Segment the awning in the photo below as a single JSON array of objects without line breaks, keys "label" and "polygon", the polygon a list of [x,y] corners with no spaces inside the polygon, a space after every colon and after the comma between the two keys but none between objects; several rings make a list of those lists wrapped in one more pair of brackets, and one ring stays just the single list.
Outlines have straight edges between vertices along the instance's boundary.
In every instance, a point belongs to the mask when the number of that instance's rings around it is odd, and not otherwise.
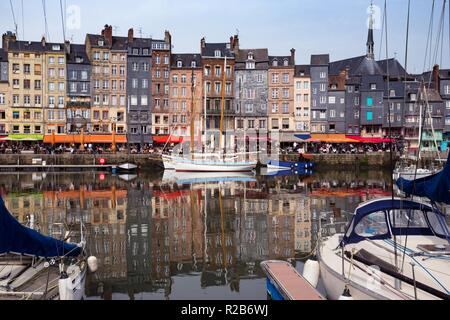
[{"label": "awning", "polygon": [[[94,143],[101,144],[113,144],[113,135],[83,135],[77,134],[75,135],[54,135],[54,144],[81,144],[82,142],[85,144],[91,143],[96,144]],[[126,135],[115,135],[115,143],[127,143]],[[52,135],[46,135],[44,138],[44,143],[52,143]]]},{"label": "awning", "polygon": [[0,140],[7,141],[42,141],[44,136],[39,134],[10,134],[9,136],[4,138],[0,138]]},{"label": "awning", "polygon": [[392,141],[394,141],[394,139],[384,138],[374,137],[370,137],[352,136],[345,136],[349,139],[356,140],[357,142],[364,143],[389,143]]},{"label": "awning", "polygon": [[304,140],[305,142],[310,139],[311,139],[311,135],[309,134],[296,134],[295,137],[301,140]]},{"label": "awning", "polygon": [[309,142],[315,142],[334,143],[356,143],[359,141],[346,136],[344,135],[346,134],[312,134],[310,139],[306,141]]},{"label": "awning", "polygon": [[171,136],[167,136],[167,135],[165,136],[152,136],[153,142],[156,143],[176,143],[174,144],[182,143],[183,141],[183,137]]}]

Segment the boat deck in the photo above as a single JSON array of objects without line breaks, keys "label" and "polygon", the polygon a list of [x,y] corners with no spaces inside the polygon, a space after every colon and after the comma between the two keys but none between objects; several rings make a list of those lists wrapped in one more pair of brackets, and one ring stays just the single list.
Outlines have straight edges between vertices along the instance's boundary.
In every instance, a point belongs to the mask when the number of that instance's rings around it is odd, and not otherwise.
[{"label": "boat deck", "polygon": [[268,278],[285,300],[326,300],[302,275],[300,275],[297,271],[290,263],[283,261],[264,261],[261,265]]}]

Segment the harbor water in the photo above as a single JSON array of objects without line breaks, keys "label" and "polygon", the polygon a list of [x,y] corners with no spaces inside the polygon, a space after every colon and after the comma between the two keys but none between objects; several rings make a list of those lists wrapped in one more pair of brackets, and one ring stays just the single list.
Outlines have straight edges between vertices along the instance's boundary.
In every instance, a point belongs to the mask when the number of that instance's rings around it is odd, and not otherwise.
[{"label": "harbor water", "polygon": [[289,260],[301,271],[302,263],[313,254],[320,224],[326,233],[343,232],[349,216],[360,202],[377,197],[390,196],[390,173],[378,171],[328,171],[305,175],[298,175],[288,172],[282,175],[270,173],[251,175],[221,176],[167,172],[141,172],[137,175],[114,175],[96,172],[70,173],[3,173],[0,177],[0,192],[9,210],[20,222],[48,235],[61,239],[69,229],[77,229],[81,220],[86,227],[88,253],[98,258],[99,270],[88,275],[85,288],[85,299],[137,299],[152,300],[204,299],[267,300],[264,274],[259,265],[264,260]]}]

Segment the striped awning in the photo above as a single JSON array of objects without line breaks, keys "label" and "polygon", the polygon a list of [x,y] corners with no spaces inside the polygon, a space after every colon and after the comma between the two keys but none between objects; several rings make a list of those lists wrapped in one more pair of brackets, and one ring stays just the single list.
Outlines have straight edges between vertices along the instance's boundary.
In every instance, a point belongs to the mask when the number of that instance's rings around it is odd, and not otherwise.
[{"label": "striped awning", "polygon": [[44,138],[44,143],[67,144],[81,144],[81,143],[85,144],[89,143],[94,144],[112,144],[115,139],[115,143],[127,143],[127,139],[125,135],[115,135],[114,139],[112,134],[106,135],[83,135],[79,134],[73,135],[57,135],[57,134],[53,136],[54,142],[52,139],[52,135],[46,135]]}]

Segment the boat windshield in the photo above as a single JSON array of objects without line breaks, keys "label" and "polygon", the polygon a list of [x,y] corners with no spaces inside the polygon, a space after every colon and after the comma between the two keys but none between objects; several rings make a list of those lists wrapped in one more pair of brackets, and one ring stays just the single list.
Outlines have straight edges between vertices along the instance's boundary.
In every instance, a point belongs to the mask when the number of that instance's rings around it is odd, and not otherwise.
[{"label": "boat windshield", "polygon": [[449,231],[450,229],[448,223],[444,217],[439,216],[434,212],[427,212],[427,217],[431,227],[436,235],[438,236],[447,238],[450,242],[450,236]]}]

